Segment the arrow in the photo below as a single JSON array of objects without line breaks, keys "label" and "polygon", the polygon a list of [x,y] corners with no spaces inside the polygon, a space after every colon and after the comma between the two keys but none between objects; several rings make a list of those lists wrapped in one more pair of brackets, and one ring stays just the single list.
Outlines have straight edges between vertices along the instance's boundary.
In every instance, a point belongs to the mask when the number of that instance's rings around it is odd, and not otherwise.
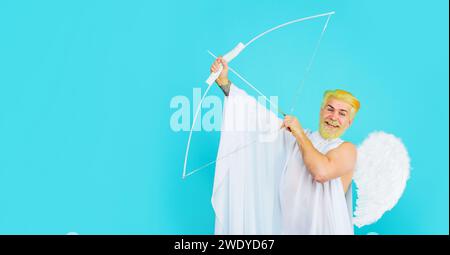
[{"label": "arrow", "polygon": [[[312,64],[313,60],[315,56],[322,37],[327,27],[330,16],[336,13],[332,11],[330,12],[324,13],[297,19],[284,23],[269,29],[261,33],[254,37],[249,41],[245,44],[239,42],[232,50],[225,54],[223,58],[229,63],[243,51],[243,50],[262,37],[274,31],[289,25],[304,21],[318,18],[328,16],[327,20],[322,31],[320,38],[315,48],[313,55],[307,68],[306,73],[308,73]],[[210,74],[206,82],[208,86],[198,105],[194,115],[194,117],[189,134],[185,155],[182,178],[185,179],[189,175],[217,161],[210,162],[186,175],[187,164],[189,152],[193,129],[198,117],[201,107],[202,103],[214,82],[218,77],[223,68],[222,64],[218,71]],[[256,87],[252,85],[236,72],[230,68],[234,73],[248,85],[251,87],[261,95],[270,103],[273,105]],[[298,94],[302,86],[303,86],[303,81],[297,91]],[[286,113],[280,112],[284,115]],[[209,53],[214,56],[210,51]],[[292,113],[293,109],[292,107],[291,111]],[[276,108],[280,111],[278,107]]]}]

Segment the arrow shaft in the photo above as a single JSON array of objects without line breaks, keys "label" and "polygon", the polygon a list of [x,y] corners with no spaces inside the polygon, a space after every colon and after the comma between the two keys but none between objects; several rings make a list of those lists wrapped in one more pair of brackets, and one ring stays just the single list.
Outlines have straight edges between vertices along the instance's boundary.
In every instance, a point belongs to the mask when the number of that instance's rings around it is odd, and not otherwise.
[{"label": "arrow shaft", "polygon": [[[271,32],[272,32],[286,26],[296,23],[317,18],[321,17],[328,16],[327,20],[322,31],[318,44],[315,49],[312,57],[306,71],[305,76],[309,71],[315,57],[318,46],[327,27],[330,16],[336,13],[333,11],[330,12],[319,14],[290,21],[279,25],[263,32],[257,35],[244,45],[240,47],[242,47],[236,55],[257,40]],[[217,161],[212,161],[190,173],[186,174],[187,167],[187,163],[192,135],[193,128],[197,120],[197,118],[201,108],[201,104],[209,91],[214,81],[212,82],[208,82],[208,86],[199,104],[195,113],[193,121],[189,134],[185,156],[183,171],[183,179],[192,174],[212,164]],[[230,67],[228,68],[234,73],[242,80],[259,94],[267,101],[272,105],[274,105],[271,101],[254,86],[251,84]],[[276,107],[278,112],[283,115],[287,115],[277,106]],[[303,85],[304,78],[297,92],[297,97]],[[217,57],[209,51],[207,52],[214,57]],[[225,155],[222,159],[228,156],[230,155]],[[291,108],[291,112],[294,110]],[[207,80],[212,80],[212,78]]]}]

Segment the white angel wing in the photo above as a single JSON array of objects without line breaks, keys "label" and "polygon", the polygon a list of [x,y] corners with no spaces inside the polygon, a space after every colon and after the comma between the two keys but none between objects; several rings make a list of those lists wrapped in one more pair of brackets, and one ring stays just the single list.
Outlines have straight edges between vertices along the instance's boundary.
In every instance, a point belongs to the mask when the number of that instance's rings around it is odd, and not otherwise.
[{"label": "white angel wing", "polygon": [[393,135],[382,132],[372,132],[363,142],[358,148],[357,152],[358,156],[354,178],[357,190],[356,208],[354,214],[353,223],[360,228],[365,225],[372,224],[382,217],[385,212],[392,209],[396,204],[404,191],[410,172],[410,161],[407,150],[401,140]]}]

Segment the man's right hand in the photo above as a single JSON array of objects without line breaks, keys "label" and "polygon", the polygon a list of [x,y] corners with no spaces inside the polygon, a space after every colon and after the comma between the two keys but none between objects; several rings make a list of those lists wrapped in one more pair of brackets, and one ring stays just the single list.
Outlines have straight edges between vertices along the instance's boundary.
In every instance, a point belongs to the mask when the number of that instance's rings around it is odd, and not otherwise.
[{"label": "man's right hand", "polygon": [[219,56],[212,64],[210,69],[211,73],[214,72],[219,71],[220,67],[220,64],[222,64],[223,68],[219,76],[216,80],[216,83],[220,86],[227,84],[228,84],[228,65],[225,59],[222,58],[224,57]]}]

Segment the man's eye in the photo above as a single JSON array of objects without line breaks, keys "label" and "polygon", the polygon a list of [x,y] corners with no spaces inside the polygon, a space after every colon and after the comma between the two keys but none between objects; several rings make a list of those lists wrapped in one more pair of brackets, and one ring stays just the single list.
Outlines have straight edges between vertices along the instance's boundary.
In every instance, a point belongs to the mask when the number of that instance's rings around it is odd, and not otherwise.
[{"label": "man's eye", "polygon": [[332,108],[328,108],[328,111],[332,112],[334,110]]},{"label": "man's eye", "polygon": [[344,117],[346,116],[346,114],[341,112],[340,115]]}]

